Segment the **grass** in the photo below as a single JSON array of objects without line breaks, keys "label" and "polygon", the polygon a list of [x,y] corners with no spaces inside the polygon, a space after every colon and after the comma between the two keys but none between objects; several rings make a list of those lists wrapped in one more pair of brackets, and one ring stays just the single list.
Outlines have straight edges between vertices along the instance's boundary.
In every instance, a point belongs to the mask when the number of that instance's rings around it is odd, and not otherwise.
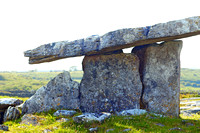
[{"label": "grass", "polygon": [[[146,114],[138,116],[113,116],[108,119],[107,119],[101,123],[99,122],[95,122],[76,124],[78,123],[73,122],[72,117],[68,117],[66,118],[71,119],[67,122],[57,122],[56,120],[62,117],[59,117],[53,116],[53,111],[49,112],[41,113],[37,114],[37,117],[45,118],[46,119],[40,121],[40,125],[37,126],[20,124],[19,123],[21,119],[19,119],[15,121],[9,121],[4,123],[4,125],[8,125],[9,127],[9,132],[16,133],[14,132],[31,133],[39,133],[47,129],[51,130],[52,132],[59,133],[85,133],[89,132],[89,129],[92,128],[98,127],[98,131],[97,132],[101,133],[105,133],[108,129],[112,129],[114,130],[109,132],[112,133],[116,133],[123,132],[123,130],[127,129],[131,129],[130,133],[158,133],[179,132],[186,132],[191,133],[200,132],[200,115],[193,115],[192,117],[188,117],[181,115],[180,114],[180,118],[158,117],[155,116],[151,114]],[[181,128],[181,131],[171,130],[169,129],[177,127]],[[163,126],[158,126],[162,124]]]}]

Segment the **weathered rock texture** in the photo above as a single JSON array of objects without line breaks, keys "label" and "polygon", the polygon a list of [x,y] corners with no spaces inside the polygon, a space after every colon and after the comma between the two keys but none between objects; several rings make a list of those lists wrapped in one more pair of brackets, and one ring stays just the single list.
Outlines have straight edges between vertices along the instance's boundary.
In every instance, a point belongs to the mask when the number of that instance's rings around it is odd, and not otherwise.
[{"label": "weathered rock texture", "polygon": [[122,53],[120,54],[102,55],[90,56],[86,56],[83,61],[83,65],[84,75],[80,87],[80,99],[81,105],[80,109],[84,112],[110,112],[121,111],[127,109],[140,108],[139,102],[142,91],[142,85],[140,80],[139,71],[139,61],[137,57],[133,54],[126,54]]},{"label": "weathered rock texture", "polygon": [[172,41],[166,42],[159,44],[154,44],[142,46],[135,47],[132,51],[132,53],[136,54],[139,58],[140,62],[140,74],[143,85],[143,94],[142,98],[143,108],[148,109],[146,110],[151,111],[159,113],[163,113],[167,115],[176,116],[180,115],[179,114],[179,106],[180,100],[179,102],[180,86],[180,54],[182,46],[182,41],[181,41],[175,40],[177,41]]},{"label": "weathered rock texture", "polygon": [[33,113],[38,112],[47,111],[51,109],[78,109],[79,107],[79,83],[71,80],[71,78],[69,72],[63,72],[50,81],[46,86],[44,86],[37,90],[37,92],[29,99],[23,104],[22,111],[23,114],[28,113]]},{"label": "weathered rock texture", "polygon": [[1,98],[0,101],[0,110],[5,110],[10,106],[15,106],[19,105],[23,103],[23,101],[18,99],[12,98]]},{"label": "weathered rock texture", "polygon": [[21,114],[19,110],[15,107],[12,107],[10,105],[4,114],[4,120],[3,121],[5,122],[9,120],[15,120],[19,118]]},{"label": "weathered rock texture", "polygon": [[172,21],[165,23],[161,23],[151,26],[136,28],[129,28],[113,31],[106,34],[102,36],[91,36],[85,39],[81,39],[69,42],[68,41],[56,42],[44,45],[32,50],[29,50],[24,53],[26,57],[30,57],[29,59],[29,63],[32,64],[40,63],[44,62],[48,62],[64,58],[86,55],[98,54],[130,47],[153,43],[161,41],[167,41],[176,39],[183,38],[200,34],[200,16],[192,17],[180,20]]},{"label": "weathered rock texture", "polygon": [[0,101],[0,124],[2,124],[4,118],[4,114],[5,112],[8,108],[10,106],[14,107],[23,103],[23,101],[18,99],[12,98],[1,98]]}]

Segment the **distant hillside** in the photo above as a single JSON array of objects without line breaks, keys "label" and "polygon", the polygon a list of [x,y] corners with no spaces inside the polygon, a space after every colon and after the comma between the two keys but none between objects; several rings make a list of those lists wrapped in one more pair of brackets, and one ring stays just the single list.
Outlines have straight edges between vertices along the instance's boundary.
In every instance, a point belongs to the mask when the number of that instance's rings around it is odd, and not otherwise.
[{"label": "distant hillside", "polygon": [[188,69],[184,68],[182,69],[181,70],[181,87],[189,87],[200,88],[200,69]]},{"label": "distant hillside", "polygon": [[[48,82],[61,72],[0,72],[0,95],[7,94],[11,95],[13,93],[17,94],[18,93],[25,93],[26,96],[26,92],[32,92],[31,95],[38,89],[42,86],[46,85]],[[181,92],[189,92],[194,91],[200,93],[200,69],[187,69],[183,68],[182,70],[181,68]],[[81,71],[72,71],[74,72],[70,72],[72,79],[79,82],[81,81],[83,74],[83,72]]]},{"label": "distant hillside", "polygon": [[[61,72],[1,72],[0,75],[0,95],[19,96],[20,96],[24,97],[25,95],[29,96],[33,94],[34,94],[34,92],[42,86],[46,85],[48,82]],[[82,71],[73,71],[75,72],[70,72],[73,80],[80,82],[82,77],[83,73]]]}]

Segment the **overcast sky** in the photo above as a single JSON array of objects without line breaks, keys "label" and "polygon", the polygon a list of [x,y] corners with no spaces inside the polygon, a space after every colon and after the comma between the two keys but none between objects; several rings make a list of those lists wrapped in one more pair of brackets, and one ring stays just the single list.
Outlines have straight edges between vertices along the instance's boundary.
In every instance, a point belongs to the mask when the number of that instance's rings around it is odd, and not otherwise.
[{"label": "overcast sky", "polygon": [[[165,1],[159,0],[88,0],[0,0],[0,62],[1,60],[0,71],[24,71],[36,69],[39,70],[67,70],[71,66],[78,66],[81,68],[82,57],[70,58],[52,62],[33,65],[28,65],[28,58],[24,57],[23,52],[27,50],[35,48],[43,44],[59,41],[78,39],[97,34],[102,35],[107,32],[123,28],[128,28],[141,27],[174,20],[200,15],[199,0],[167,0]],[[183,43],[184,43],[181,55],[181,65],[185,68],[200,68],[200,36],[183,39]]]}]

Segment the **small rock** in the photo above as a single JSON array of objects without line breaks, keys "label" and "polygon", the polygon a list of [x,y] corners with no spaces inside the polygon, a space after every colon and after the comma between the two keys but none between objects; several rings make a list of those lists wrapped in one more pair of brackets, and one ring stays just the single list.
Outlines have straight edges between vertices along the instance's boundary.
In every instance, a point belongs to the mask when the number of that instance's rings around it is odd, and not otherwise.
[{"label": "small rock", "polygon": [[98,127],[94,127],[96,128],[90,128],[89,131],[92,132],[99,130],[98,129]]},{"label": "small rock", "polygon": [[147,113],[147,111],[142,109],[131,109],[129,110],[125,110],[118,113],[119,117],[120,115],[124,116],[133,115],[133,116],[137,115],[141,115]]},{"label": "small rock", "polygon": [[134,118],[130,117],[125,117],[124,120],[132,120]]},{"label": "small rock", "polygon": [[0,130],[8,131],[8,126],[2,125],[0,125]]},{"label": "small rock", "polygon": [[107,133],[111,131],[114,131],[114,129],[107,129],[106,132]]},{"label": "small rock", "polygon": [[178,127],[174,127],[176,128],[171,128],[168,130],[177,130],[181,131],[184,130]]},{"label": "small rock", "polygon": [[0,101],[0,110],[6,109],[10,106],[15,106],[19,105],[23,103],[23,101],[18,99],[12,98],[1,98]]},{"label": "small rock", "polygon": [[73,116],[76,112],[77,111],[71,110],[58,110],[52,115],[57,116]]},{"label": "small rock", "polygon": [[66,118],[59,118],[61,119],[57,120],[57,122],[66,122],[70,120]]},{"label": "small rock", "polygon": [[16,107],[12,107],[10,105],[4,114],[4,120],[3,121],[5,122],[9,120],[15,120],[19,118],[21,113],[20,112]]},{"label": "small rock", "polygon": [[54,130],[57,130],[59,128],[57,127],[53,127]]},{"label": "small rock", "polygon": [[192,123],[188,123],[185,125],[190,126],[194,126],[194,124]]},{"label": "small rock", "polygon": [[43,133],[46,133],[53,132],[49,129],[45,129],[44,128]]},{"label": "small rock", "polygon": [[155,125],[157,125],[161,127],[162,127],[166,126],[160,123],[156,123]]},{"label": "small rock", "polygon": [[22,119],[21,123],[20,124],[30,125],[31,124],[35,126],[38,125],[40,125],[40,121],[39,123],[40,120],[44,120],[44,118],[40,118],[40,117],[29,114],[27,114],[23,116]]},{"label": "small rock", "polygon": [[73,117],[73,120],[77,123],[88,122],[93,121],[97,121],[101,122],[107,118],[110,117],[111,114],[109,113],[99,113],[101,114],[93,113],[84,113],[84,114],[77,116]]},{"label": "small rock", "polygon": [[131,129],[124,129],[123,132],[127,132],[132,130]]}]

